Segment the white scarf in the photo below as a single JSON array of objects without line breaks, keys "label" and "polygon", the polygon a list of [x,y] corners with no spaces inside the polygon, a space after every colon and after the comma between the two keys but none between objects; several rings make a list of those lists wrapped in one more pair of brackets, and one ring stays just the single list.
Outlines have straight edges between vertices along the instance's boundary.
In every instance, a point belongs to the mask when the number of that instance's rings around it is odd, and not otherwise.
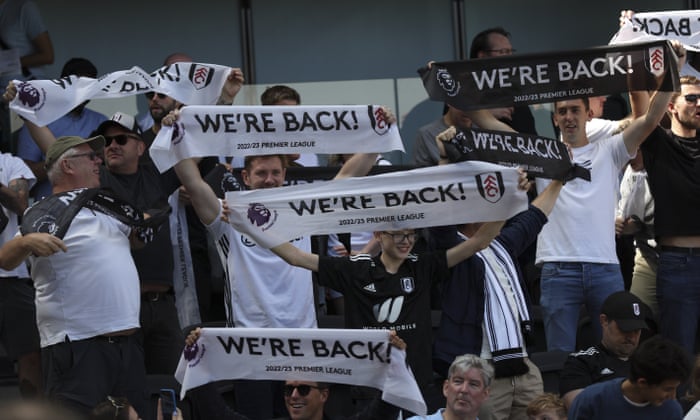
[{"label": "white scarf", "polygon": [[165,94],[184,104],[199,105],[216,103],[231,68],[213,64],[191,63],[175,63],[160,68],[150,73],[136,66],[129,69],[106,74],[96,79],[84,77],[70,76],[52,80],[14,81],[18,89],[18,94],[10,104],[10,108],[19,115],[40,126],[44,126],[65,115],[67,111],[88,100],[102,98],[117,98],[152,92],[157,92]]},{"label": "white scarf", "polygon": [[[641,42],[648,42],[660,40],[679,40],[688,51],[700,52],[700,10],[679,10],[677,11],[661,11],[641,13],[635,13],[631,20],[627,20],[609,42],[610,45]],[[679,74],[684,75],[693,75],[700,78],[700,73],[686,62]]]},{"label": "white scarf", "polygon": [[261,246],[270,248],[299,236],[342,232],[356,232],[392,230],[474,222],[505,220],[527,208],[527,198],[525,192],[517,189],[519,176],[516,169],[483,162],[471,161],[372,176],[352,178],[278,188],[226,193],[226,200],[231,211],[230,222],[237,230],[248,235]]},{"label": "white scarf", "polygon": [[205,328],[195,345],[185,348],[175,375],[182,385],[181,396],[189,389],[218,380],[233,379],[298,380],[349,384],[373,387],[382,390],[382,400],[423,416],[428,411],[414,377],[407,364],[405,351],[392,347],[389,342],[389,332],[385,330],[364,330],[259,328]]},{"label": "white scarf", "polygon": [[152,159],[160,171],[165,171],[183,158],[213,156],[238,156],[299,153],[314,153],[331,154],[363,152],[368,153],[404,150],[397,125],[387,123],[378,105],[324,105],[320,106],[190,106],[182,108],[177,124],[161,129],[149,150]]}]

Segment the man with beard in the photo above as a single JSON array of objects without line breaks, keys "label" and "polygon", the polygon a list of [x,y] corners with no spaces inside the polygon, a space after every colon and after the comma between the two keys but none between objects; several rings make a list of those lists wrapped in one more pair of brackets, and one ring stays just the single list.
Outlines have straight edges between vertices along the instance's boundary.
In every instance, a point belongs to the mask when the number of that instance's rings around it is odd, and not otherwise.
[{"label": "man with beard", "polygon": [[625,378],[629,373],[629,357],[638,346],[642,329],[648,328],[645,319],[648,314],[648,307],[637,296],[625,291],[621,291],[612,294],[604,301],[599,319],[603,330],[601,343],[584,350],[570,354],[561,373],[559,391],[563,398],[566,408],[570,407],[575,397],[588,385],[617,378]]},{"label": "man with beard", "polygon": [[418,420],[424,418],[428,420],[478,420],[478,414],[482,403],[489,398],[489,388],[494,375],[494,370],[491,364],[487,361],[471,354],[466,354],[455,358],[448,371],[448,376],[443,385],[443,394],[446,399],[446,407],[426,417],[414,416],[407,420]]},{"label": "man with beard", "polygon": [[657,278],[657,297],[659,305],[660,329],[661,334],[681,345],[691,354],[695,354],[695,339],[700,317],[700,222],[695,214],[700,202],[700,144],[697,138],[697,131],[700,126],[700,80],[693,76],[681,76],[681,92],[673,94],[668,105],[668,112],[671,122],[671,130],[658,127],[641,146],[650,189],[655,202],[655,231],[660,250]]}]

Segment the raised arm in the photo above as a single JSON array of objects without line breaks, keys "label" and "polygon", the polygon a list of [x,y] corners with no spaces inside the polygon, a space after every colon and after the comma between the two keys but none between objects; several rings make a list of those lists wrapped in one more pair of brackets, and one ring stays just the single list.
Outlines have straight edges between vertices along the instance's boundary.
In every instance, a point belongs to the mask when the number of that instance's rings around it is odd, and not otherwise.
[{"label": "raised arm", "polygon": [[300,250],[288,242],[283,243],[283,244],[270,248],[270,250],[291,265],[307,269],[316,272],[318,271],[319,263],[319,255]]},{"label": "raised arm", "polygon": [[507,132],[516,132],[513,128],[506,124],[496,119],[494,115],[486,109],[476,110],[467,112],[467,114],[472,121],[479,127],[488,130]]},{"label": "raised arm", "polygon": [[[45,154],[49,147],[56,139],[54,135],[47,126],[41,127],[25,119],[24,124],[26,125],[31,136],[41,151]],[[3,99],[8,103],[14,99],[17,94],[17,89],[13,82],[10,82],[6,88],[6,90],[3,95]]]},{"label": "raised arm", "polygon": [[241,88],[245,80],[243,73],[240,68],[233,68],[227,76],[224,86],[223,86],[219,97],[216,105],[232,105],[236,95],[237,95]]},{"label": "raised arm", "polygon": [[541,192],[538,195],[532,202],[531,204],[536,207],[540,209],[544,214],[548,216],[551,212],[555,204],[561,190],[563,186],[562,182],[558,180],[552,180],[546,188]]},{"label": "raised arm", "polygon": [[446,255],[448,267],[452,267],[464,260],[472,256],[478,252],[488,247],[491,242],[499,233],[505,222],[506,221],[496,221],[494,222],[487,222],[481,225],[473,236],[453,247],[447,250]]},{"label": "raised arm", "polygon": [[[345,162],[337,174],[334,179],[363,176],[367,174],[376,163],[379,153],[355,153],[349,160]],[[392,124],[396,123],[396,118],[390,109],[386,107],[378,108],[387,124]]]},{"label": "raised arm", "polygon": [[[646,113],[632,121],[629,125],[623,132],[623,138],[627,149],[630,154],[634,154],[642,143],[660,123],[667,109],[674,92],[660,91],[656,91],[651,98]],[[677,41],[672,41],[672,48],[678,60],[678,68],[682,67],[685,62],[686,52],[681,43]],[[642,103],[634,104],[634,107],[639,107]],[[640,110],[633,108],[633,113]],[[640,93],[640,98],[643,93]]]},{"label": "raised arm", "polygon": [[206,225],[211,224],[219,214],[220,210],[220,203],[214,192],[208,184],[202,178],[196,162],[192,159],[184,159],[176,164],[174,168],[179,179],[189,195],[191,203],[201,221]]}]

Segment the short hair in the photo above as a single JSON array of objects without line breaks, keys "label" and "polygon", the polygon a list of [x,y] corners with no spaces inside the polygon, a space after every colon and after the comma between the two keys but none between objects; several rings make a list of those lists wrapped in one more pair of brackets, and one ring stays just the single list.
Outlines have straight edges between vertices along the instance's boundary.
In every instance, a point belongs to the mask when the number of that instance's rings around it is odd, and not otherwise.
[{"label": "short hair", "polygon": [[495,374],[493,366],[487,361],[473,354],[464,354],[455,358],[448,370],[448,380],[455,374],[465,372],[472,368],[480,370],[485,387],[489,387]]},{"label": "short hair", "polygon": [[274,105],[284,100],[288,100],[295,101],[297,104],[301,104],[301,100],[300,95],[296,90],[288,86],[282,85],[276,85],[267,88],[261,95],[260,100],[262,105]]},{"label": "short hair", "polygon": [[557,108],[557,103],[569,100],[573,100],[580,99],[584,102],[584,108],[587,112],[590,108],[590,102],[588,97],[579,97],[581,98],[576,98],[564,99],[557,101],[556,100],[553,104],[553,111],[556,112]]},{"label": "short hair", "polygon": [[629,359],[630,367],[630,372],[628,378],[635,383],[640,379],[644,378],[649,385],[657,385],[667,380],[677,380],[684,382],[689,376],[691,368],[691,364],[688,356],[685,350],[677,344],[660,336],[655,336],[644,341],[632,354]]},{"label": "short hair", "polygon": [[75,57],[68,60],[64,65],[61,72],[61,77],[66,77],[72,75],[83,77],[97,78],[97,68],[92,62],[87,59],[79,57]]},{"label": "short hair", "polygon": [[273,154],[271,155],[252,155],[244,157],[244,168],[246,171],[250,171],[252,164],[256,159],[267,158],[271,158],[278,157],[282,164],[282,169],[286,169],[288,166],[287,156],[282,154]]},{"label": "short hair", "polygon": [[46,169],[47,177],[52,185],[56,183],[63,175],[63,172],[60,163],[65,159],[78,153],[78,151],[73,147],[66,150],[55,160],[51,166]]},{"label": "short hair", "polygon": [[[700,79],[694,76],[690,75],[684,75],[680,77],[680,85],[699,85],[700,83]],[[680,96],[680,92],[673,92],[672,97],[671,95],[670,101],[671,103],[675,102],[678,97]]]},{"label": "short hair", "polygon": [[489,43],[489,34],[496,33],[502,35],[510,39],[511,34],[506,30],[502,27],[492,27],[494,28],[489,28],[478,33],[473,39],[470,48],[469,59],[477,58],[479,52],[485,52],[491,48],[491,46]]},{"label": "short hair", "polygon": [[557,416],[564,418],[567,418],[567,410],[563,400],[558,395],[551,393],[544,393],[533,399],[528,405],[526,409],[526,414],[529,416],[534,416],[540,414],[544,411],[549,410],[554,410]]}]

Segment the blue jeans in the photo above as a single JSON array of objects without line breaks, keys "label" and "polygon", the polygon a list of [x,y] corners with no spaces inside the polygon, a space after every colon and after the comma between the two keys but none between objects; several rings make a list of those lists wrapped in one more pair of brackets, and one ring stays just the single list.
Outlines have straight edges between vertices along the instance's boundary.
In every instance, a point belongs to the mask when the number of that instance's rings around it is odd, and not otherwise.
[{"label": "blue jeans", "polygon": [[695,354],[695,341],[700,315],[700,256],[681,252],[661,251],[657,274],[657,299],[659,304],[660,330],[661,334],[682,346],[691,354]]},{"label": "blue jeans", "polygon": [[541,276],[541,292],[540,303],[542,307],[544,325],[548,351],[559,350],[570,352],[576,351],[576,338],[581,305],[585,303],[595,335],[599,340],[602,334],[599,319],[600,310],[603,302],[612,292],[624,290],[623,278],[618,264],[581,263],[575,262],[551,262],[543,264]]}]

